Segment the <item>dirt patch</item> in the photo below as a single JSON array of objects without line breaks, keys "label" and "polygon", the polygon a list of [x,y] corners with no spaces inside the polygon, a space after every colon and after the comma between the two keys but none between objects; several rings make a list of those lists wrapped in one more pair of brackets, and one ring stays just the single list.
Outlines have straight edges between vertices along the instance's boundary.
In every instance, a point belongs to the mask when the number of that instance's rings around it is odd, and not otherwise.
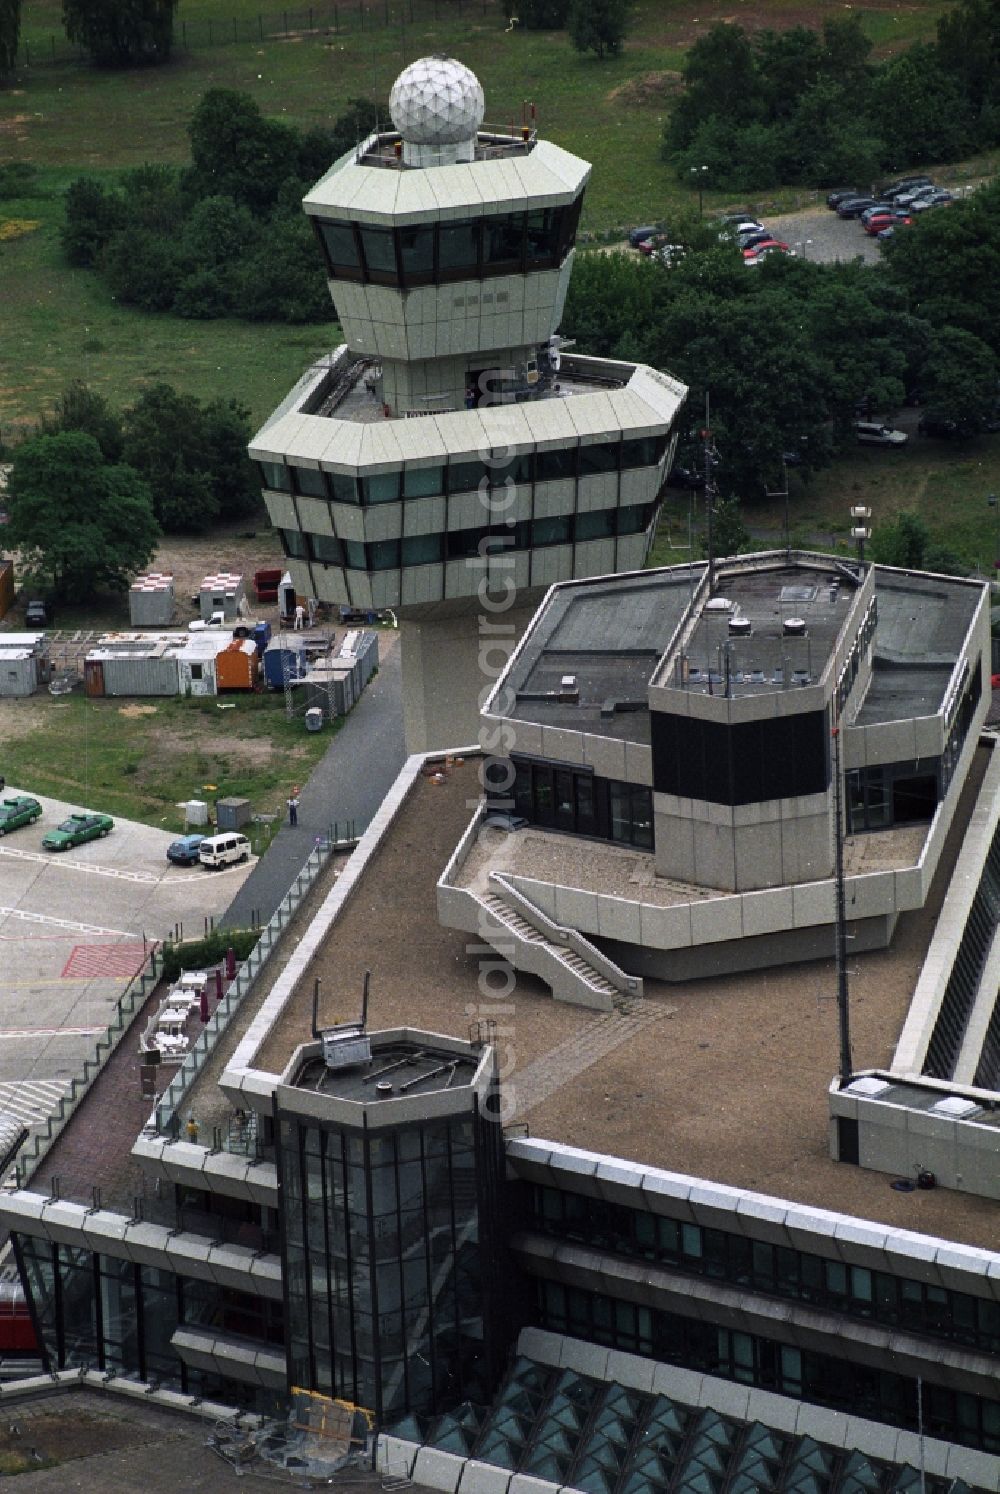
[{"label": "dirt patch", "polygon": [[133,718],[153,715],[157,714],[158,708],[154,706],[132,704],[118,708],[118,713],[123,716],[129,718]]},{"label": "dirt patch", "polygon": [[[51,721],[46,712],[46,704],[31,698],[5,698],[2,703],[2,738],[5,743],[25,738],[40,730]],[[0,761],[0,771],[2,771],[2,761]]]},{"label": "dirt patch", "polygon": [[126,1422],[111,1416],[71,1411],[34,1413],[20,1406],[4,1419],[5,1425],[0,1434],[0,1453],[5,1471],[14,1472],[16,1463],[25,1470],[38,1468],[41,1463],[55,1464],[144,1442],[149,1432],[140,1424]]},{"label": "dirt patch", "polygon": [[630,80],[611,91],[607,96],[608,102],[637,107],[660,106],[669,98],[682,90],[683,80],[680,72],[668,70],[644,74]]}]

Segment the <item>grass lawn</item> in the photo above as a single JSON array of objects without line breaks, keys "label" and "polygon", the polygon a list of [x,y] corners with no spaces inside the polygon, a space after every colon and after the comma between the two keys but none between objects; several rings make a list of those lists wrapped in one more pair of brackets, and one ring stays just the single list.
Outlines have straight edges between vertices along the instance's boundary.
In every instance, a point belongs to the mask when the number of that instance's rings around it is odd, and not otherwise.
[{"label": "grass lawn", "polygon": [[[935,542],[953,551],[974,571],[992,575],[994,559],[1000,559],[1000,510],[988,506],[987,495],[1000,493],[1000,435],[989,435],[961,445],[915,438],[902,451],[850,450],[832,467],[805,481],[794,472],[789,474],[789,523],[792,545],[854,552],[849,511],[853,505],[872,508],[871,529],[890,523],[905,509],[922,517]],[[674,564],[688,559],[689,513],[693,515],[694,555],[700,555],[704,505],[701,494],[670,494],[663,510],[649,564]],[[743,518],[760,547],[781,546],[784,535],[784,501],[778,498],[743,505]]]},{"label": "grass lawn", "polygon": [[139,702],[115,699],[89,699],[81,695],[53,698],[46,694],[3,702],[2,770],[7,781],[25,790],[68,800],[78,806],[144,822],[168,830],[183,830],[184,815],[177,805],[190,798],[249,797],[255,813],[282,815],[291,786],[302,783],[330,743],[330,726],[317,733],[306,732],[301,716],[286,720],[283,695],[232,696],[221,702],[211,698],[166,698]]}]

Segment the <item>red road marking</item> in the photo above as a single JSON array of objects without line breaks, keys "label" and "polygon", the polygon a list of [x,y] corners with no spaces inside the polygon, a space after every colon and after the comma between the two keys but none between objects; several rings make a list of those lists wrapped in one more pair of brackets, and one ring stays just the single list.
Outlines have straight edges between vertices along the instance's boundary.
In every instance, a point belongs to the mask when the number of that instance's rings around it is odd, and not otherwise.
[{"label": "red road marking", "polygon": [[147,956],[146,946],[141,942],[124,941],[112,944],[75,945],[61,973],[63,979],[84,979],[103,976],[128,978],[134,976],[143,965]]}]

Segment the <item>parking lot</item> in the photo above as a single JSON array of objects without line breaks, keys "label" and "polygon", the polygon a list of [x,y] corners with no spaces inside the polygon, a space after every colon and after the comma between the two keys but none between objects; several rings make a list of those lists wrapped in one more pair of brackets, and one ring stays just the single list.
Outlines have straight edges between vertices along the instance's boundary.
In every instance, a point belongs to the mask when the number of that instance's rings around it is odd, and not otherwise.
[{"label": "parking lot", "polygon": [[[206,921],[224,911],[252,869],[253,863],[213,872],[198,868],[174,868],[164,856],[173,835],[136,822],[118,820],[109,836],[57,854],[41,849],[42,836],[78,807],[36,795],[43,806],[43,818],[0,839],[0,1109],[18,1115],[28,1124],[45,1116],[69,1084],[108,1021],[117,998],[146,957],[149,941],[160,941],[182,923],[188,938],[203,933]],[[5,798],[21,791],[14,784],[7,784]]]}]

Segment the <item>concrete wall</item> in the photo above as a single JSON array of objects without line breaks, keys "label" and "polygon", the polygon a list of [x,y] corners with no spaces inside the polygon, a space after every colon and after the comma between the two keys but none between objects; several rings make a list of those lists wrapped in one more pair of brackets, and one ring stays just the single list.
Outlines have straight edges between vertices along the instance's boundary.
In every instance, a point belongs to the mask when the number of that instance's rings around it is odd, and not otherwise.
[{"label": "concrete wall", "polygon": [[824,793],[754,804],[732,806],[659,793],[654,793],[655,853],[657,874],[672,879],[728,891],[758,890],[790,883],[813,881],[831,875],[834,860],[832,790]]},{"label": "concrete wall", "polygon": [[494,683],[506,656],[520,638],[534,611],[530,604],[491,614],[486,611],[437,620],[405,621],[401,623],[404,732],[408,753],[445,749],[457,742],[474,742],[480,738],[479,704]]}]

